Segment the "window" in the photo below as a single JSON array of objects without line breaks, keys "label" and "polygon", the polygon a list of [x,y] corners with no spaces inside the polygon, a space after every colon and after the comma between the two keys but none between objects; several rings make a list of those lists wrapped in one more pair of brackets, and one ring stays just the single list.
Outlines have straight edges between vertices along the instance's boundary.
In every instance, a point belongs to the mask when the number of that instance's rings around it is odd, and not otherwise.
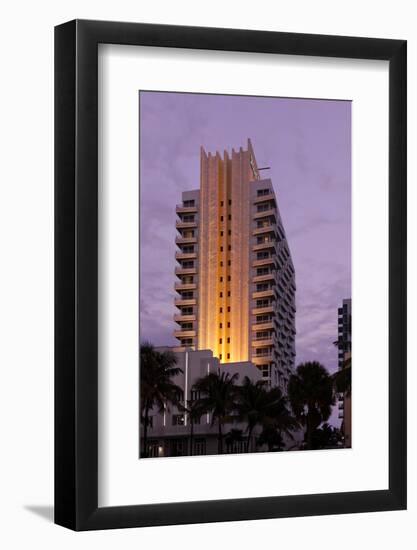
[{"label": "window", "polygon": [[270,190],[268,189],[258,189],[257,194],[258,198],[260,196],[264,196],[269,194],[270,192]]},{"label": "window", "polygon": [[230,359],[230,353],[227,353],[227,359]]},{"label": "window", "polygon": [[224,201],[221,201],[220,204],[221,207],[225,206],[224,205]]},{"label": "window", "polygon": [[220,217],[220,221],[224,221],[224,216],[223,215]]},{"label": "window", "polygon": [[172,415],[172,425],[175,426],[183,426],[184,424],[184,415],[182,414],[176,414]]},{"label": "window", "polygon": [[189,339],[181,339],[181,346],[184,347],[192,346],[193,345],[193,341],[190,337]]},{"label": "window", "polygon": [[228,266],[231,266],[231,260],[228,260]]},{"label": "window", "polygon": [[198,390],[192,389],[190,393],[191,401],[196,401],[200,399],[202,394],[202,392]]},{"label": "window", "polygon": [[230,306],[228,306],[227,311],[230,312]]},{"label": "window", "polygon": [[223,308],[221,307],[220,306],[219,312],[222,313],[223,312]]},{"label": "window", "polygon": [[232,202],[230,198],[228,202],[229,206],[233,203]]},{"label": "window", "polygon": [[231,235],[231,231],[229,228],[228,233],[229,237]]},{"label": "window", "polygon": [[182,269],[190,269],[194,268],[194,261],[183,261],[182,264]]},{"label": "window", "polygon": [[227,278],[228,281],[231,281],[231,277],[230,274]]},{"label": "window", "polygon": [[227,324],[228,329],[229,328],[230,328],[231,325],[229,321]]},{"label": "window", "polygon": [[262,378],[269,378],[270,376],[270,369],[269,365],[260,365],[259,368],[260,369],[262,374]]},{"label": "window", "polygon": [[195,221],[195,216],[193,215],[184,215],[182,219],[183,222],[190,223]]},{"label": "window", "polygon": [[219,357],[220,360],[222,360],[222,354],[220,354]]},{"label": "window", "polygon": [[224,328],[223,327],[222,323],[220,323],[219,326],[220,329]]},{"label": "window", "polygon": [[220,280],[220,282],[223,282],[223,278],[221,275]]},{"label": "window", "polygon": [[220,298],[224,297],[223,296],[223,292],[220,292],[219,295]]},{"label": "window", "polygon": [[227,293],[228,298],[229,297],[231,296],[231,292],[229,290]]},{"label": "window", "polygon": [[227,338],[227,343],[230,343],[230,337]]},{"label": "window", "polygon": [[223,261],[220,261],[220,265],[222,268],[223,264]]},{"label": "window", "polygon": [[231,214],[228,215],[228,219],[230,222],[231,218]]},{"label": "window", "polygon": [[223,252],[223,246],[221,246],[220,249],[221,252]]},{"label": "window", "polygon": [[184,200],[183,202],[183,206],[186,207],[190,207],[195,206],[195,200]]},{"label": "window", "polygon": [[194,450],[193,454],[198,456],[199,455],[205,455],[206,453],[206,442],[204,438],[196,438],[194,442]]},{"label": "window", "polygon": [[219,339],[219,344],[222,344],[222,338]]},{"label": "window", "polygon": [[231,251],[231,245],[228,245],[228,250]]}]

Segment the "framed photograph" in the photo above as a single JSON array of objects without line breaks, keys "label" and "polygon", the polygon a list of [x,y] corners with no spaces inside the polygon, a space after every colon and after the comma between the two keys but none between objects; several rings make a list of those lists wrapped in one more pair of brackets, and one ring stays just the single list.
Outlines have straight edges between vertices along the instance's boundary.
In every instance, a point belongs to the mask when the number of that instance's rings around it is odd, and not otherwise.
[{"label": "framed photograph", "polygon": [[406,41],[396,40],[75,20],[55,28],[55,256],[56,260],[55,389],[55,523],[76,530],[86,530],[406,509]]}]

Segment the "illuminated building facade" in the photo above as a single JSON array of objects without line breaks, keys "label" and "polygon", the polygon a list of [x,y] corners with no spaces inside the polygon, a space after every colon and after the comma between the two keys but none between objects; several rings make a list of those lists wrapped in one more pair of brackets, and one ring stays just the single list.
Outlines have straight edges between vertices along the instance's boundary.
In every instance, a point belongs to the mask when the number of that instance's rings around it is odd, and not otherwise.
[{"label": "illuminated building facade", "polygon": [[246,150],[210,154],[201,149],[200,189],[182,193],[182,204],[177,206],[176,269],[177,280],[175,286],[177,292],[175,321],[179,324],[174,334],[179,341],[178,352],[188,348],[196,350],[211,350],[221,364],[251,361],[262,372],[262,378],[272,386],[280,385],[285,391],[294,365],[295,351],[295,272],[271,179],[261,178],[250,139]]}]

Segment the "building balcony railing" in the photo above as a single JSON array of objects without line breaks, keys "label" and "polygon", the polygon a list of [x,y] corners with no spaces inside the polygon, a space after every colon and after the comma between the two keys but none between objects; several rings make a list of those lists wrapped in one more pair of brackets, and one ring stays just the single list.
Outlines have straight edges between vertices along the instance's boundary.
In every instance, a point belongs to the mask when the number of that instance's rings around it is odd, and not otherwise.
[{"label": "building balcony railing", "polygon": [[195,252],[188,252],[176,251],[175,256],[176,259],[179,260],[189,260],[196,259],[197,257],[197,253]]},{"label": "building balcony railing", "polygon": [[184,306],[192,306],[196,305],[197,301],[196,298],[184,298],[178,297],[174,299],[175,306],[179,307]]},{"label": "building balcony railing", "polygon": [[268,201],[275,201],[275,195],[273,191],[272,191],[269,193],[264,195],[256,196],[253,201],[254,204],[256,204]]},{"label": "building balcony railing", "polygon": [[181,220],[176,220],[176,227],[177,229],[181,229],[196,228],[197,226],[197,221],[187,222],[185,222]]},{"label": "building balcony railing", "polygon": [[182,204],[178,204],[177,206],[176,204],[176,213],[179,214],[194,213],[198,212],[198,208],[196,205],[192,206],[183,206]]},{"label": "building balcony railing", "polygon": [[275,217],[276,215],[276,209],[274,208],[270,208],[270,209],[257,212],[254,213],[253,217],[256,221],[257,220],[264,217]]},{"label": "building balcony railing", "polygon": [[274,358],[272,352],[270,354],[266,355],[257,355],[253,354],[251,360],[255,365],[261,365],[274,362]]},{"label": "building balcony railing", "polygon": [[196,267],[192,268],[188,268],[176,267],[175,270],[175,274],[178,275],[192,275],[197,273],[197,271]]},{"label": "building balcony railing", "polygon": [[256,338],[252,340],[252,347],[259,348],[261,348],[267,346],[271,346],[275,345],[275,338],[271,337],[267,338]]},{"label": "building balcony railing", "polygon": [[175,243],[179,245],[182,244],[192,244],[197,243],[197,236],[191,237],[176,236],[175,241]]},{"label": "building balcony railing", "polygon": [[274,306],[272,305],[268,305],[270,306],[256,307],[252,310],[252,313],[253,315],[270,314],[274,313]]},{"label": "building balcony railing", "polygon": [[277,235],[276,225],[273,222],[269,224],[262,227],[255,227],[253,230],[252,234],[255,236],[271,233]]},{"label": "building balcony railing", "polygon": [[276,258],[275,256],[271,256],[267,258],[258,259],[254,259],[252,265],[254,268],[259,267],[271,265],[274,266],[276,265]]},{"label": "building balcony railing", "polygon": [[275,330],[275,325],[274,321],[270,320],[272,321],[258,322],[254,322],[252,325],[252,330],[255,331],[271,330]]},{"label": "building balcony railing", "polygon": [[253,299],[272,298],[277,297],[277,292],[275,288],[271,288],[266,290],[261,291],[257,291],[253,292],[252,297]]},{"label": "building balcony railing", "polygon": [[252,279],[252,282],[255,283],[267,282],[268,281],[275,280],[276,278],[276,276],[274,272],[272,272],[267,274],[254,276]]},{"label": "building balcony railing", "polygon": [[191,322],[196,321],[196,315],[194,314],[175,314],[174,317],[174,321],[177,322]]},{"label": "building balcony railing", "polygon": [[277,252],[277,241],[273,240],[268,241],[257,244],[252,245],[252,251],[255,252],[263,250],[272,250],[276,252]]},{"label": "building balcony railing", "polygon": [[190,283],[176,282],[174,286],[174,289],[178,291],[184,290],[195,290],[197,287],[196,283]]},{"label": "building balcony railing", "polygon": [[179,338],[194,337],[196,336],[196,331],[194,330],[175,330],[174,333],[173,332],[175,338]]}]

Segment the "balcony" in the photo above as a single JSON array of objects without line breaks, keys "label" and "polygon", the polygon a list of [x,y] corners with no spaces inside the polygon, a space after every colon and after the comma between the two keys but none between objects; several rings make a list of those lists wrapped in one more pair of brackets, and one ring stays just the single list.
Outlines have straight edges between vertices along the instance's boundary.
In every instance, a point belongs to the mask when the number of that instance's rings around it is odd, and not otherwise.
[{"label": "balcony", "polygon": [[273,223],[271,223],[267,225],[262,227],[255,227],[253,230],[252,234],[255,236],[263,235],[264,234],[273,233],[277,235],[276,225]]},{"label": "balcony", "polygon": [[277,252],[277,242],[274,240],[271,240],[257,244],[253,244],[252,251],[255,252],[263,250],[269,250],[271,249]]},{"label": "balcony", "polygon": [[190,268],[175,267],[175,274],[178,275],[194,275],[198,272],[197,271],[196,267]]},{"label": "balcony", "polygon": [[254,299],[270,298],[274,298],[277,296],[275,288],[271,288],[266,290],[261,291],[257,291],[253,292],[252,297]]},{"label": "balcony", "polygon": [[252,340],[252,347],[259,348],[261,348],[267,346],[274,346],[275,343],[275,339],[271,336],[270,337],[260,338],[258,339],[256,338]]},{"label": "balcony", "polygon": [[196,336],[196,331],[194,330],[175,330],[174,333],[173,332],[175,338],[184,338],[189,337],[191,338]]},{"label": "balcony", "polygon": [[187,283],[177,282],[176,284],[175,282],[174,288],[175,290],[180,291],[185,290],[183,291],[190,290],[196,290],[197,286],[196,283]]},{"label": "balcony", "polygon": [[268,305],[270,306],[259,307],[255,307],[252,311],[252,315],[271,314],[275,313],[274,312],[274,306],[272,305]]},{"label": "balcony", "polygon": [[181,220],[176,220],[176,228],[179,229],[183,229],[196,228],[197,226],[197,222],[196,220],[189,222],[185,222]]},{"label": "balcony", "polygon": [[188,252],[176,251],[175,256],[176,259],[179,260],[192,260],[197,258],[197,253],[195,252]]},{"label": "balcony", "polygon": [[276,213],[276,209],[272,207],[270,209],[254,213],[253,218],[256,220],[260,219],[264,217],[274,217],[275,219]]},{"label": "balcony", "polygon": [[251,360],[251,362],[255,364],[256,365],[260,365],[273,362],[274,360],[272,351],[268,354],[264,355],[259,355],[253,354]]},{"label": "balcony", "polygon": [[268,281],[275,280],[275,273],[273,272],[270,273],[262,275],[257,275],[252,278],[252,282],[255,283],[267,282]]},{"label": "balcony", "polygon": [[265,266],[272,265],[274,266],[276,262],[276,258],[273,256],[269,256],[271,257],[260,259],[254,259],[252,265],[254,268]]},{"label": "balcony", "polygon": [[274,201],[275,203],[275,195],[273,191],[272,191],[269,193],[264,195],[256,196],[253,201],[254,204],[256,204],[268,201]]},{"label": "balcony", "polygon": [[193,244],[197,243],[197,236],[191,237],[176,236],[175,241],[175,242],[177,245],[186,244]]},{"label": "balcony", "polygon": [[191,206],[183,206],[182,204],[178,204],[177,206],[176,204],[176,213],[179,214],[189,214],[196,213],[198,212],[198,208],[197,205]]},{"label": "balcony", "polygon": [[252,330],[254,331],[273,330],[275,329],[275,326],[274,321],[270,320],[272,321],[268,321],[257,323],[256,322],[252,324]]},{"label": "balcony", "polygon": [[176,307],[183,307],[192,306],[196,305],[196,298],[185,298],[177,297],[179,298],[175,298],[174,302]]},{"label": "balcony", "polygon": [[179,313],[181,314],[175,314],[174,317],[174,321],[177,322],[191,322],[196,321],[196,317],[195,313],[191,314],[183,314]]}]

